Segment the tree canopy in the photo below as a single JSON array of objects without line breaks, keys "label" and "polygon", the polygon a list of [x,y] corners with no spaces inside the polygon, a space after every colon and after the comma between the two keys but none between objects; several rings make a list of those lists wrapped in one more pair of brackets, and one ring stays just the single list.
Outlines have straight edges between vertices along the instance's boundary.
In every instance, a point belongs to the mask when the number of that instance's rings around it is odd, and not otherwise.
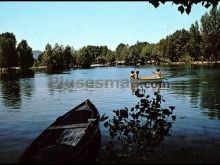
[{"label": "tree canopy", "polygon": [[27,69],[33,66],[34,62],[33,53],[32,54],[32,49],[29,45],[28,47],[28,44],[26,40],[23,40],[18,44],[17,49],[17,53],[19,61],[19,65],[21,69]]},{"label": "tree canopy", "polygon": [[5,33],[0,34],[0,67],[2,72],[2,68],[5,68],[10,69],[11,67],[15,67],[19,66],[22,69],[27,69],[33,66],[34,62],[33,56],[32,49],[28,44],[26,40],[22,40],[17,46],[16,43],[17,43],[16,38],[14,34],[9,32],[5,32]]},{"label": "tree canopy", "polygon": [[12,33],[7,32],[5,33],[0,34],[0,68],[10,68],[18,65],[18,60],[16,52],[16,39],[14,34]]}]

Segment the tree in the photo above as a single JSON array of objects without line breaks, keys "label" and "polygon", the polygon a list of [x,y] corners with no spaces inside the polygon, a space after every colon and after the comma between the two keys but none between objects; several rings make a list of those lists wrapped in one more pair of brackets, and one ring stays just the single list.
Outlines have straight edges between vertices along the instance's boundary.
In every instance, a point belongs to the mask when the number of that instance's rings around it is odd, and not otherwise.
[{"label": "tree", "polygon": [[63,62],[64,68],[69,68],[70,64],[74,63],[73,62],[73,60],[72,51],[73,51],[70,46],[66,46],[63,53]]},{"label": "tree", "polygon": [[179,61],[182,57],[183,56],[188,53],[187,50],[188,50],[186,42],[187,43],[189,40],[189,32],[184,29],[180,30],[178,30],[171,35],[168,40],[168,43],[167,52],[169,56],[169,59],[172,61]]},{"label": "tree", "polygon": [[28,69],[28,68],[33,66],[34,62],[33,53],[32,54],[32,49],[29,45],[28,47],[28,44],[26,40],[23,40],[18,44],[17,49],[17,53],[19,61],[19,65],[22,70],[24,69]]},{"label": "tree", "polygon": [[115,61],[115,52],[114,52],[110,50],[109,50],[106,55],[106,61],[109,63],[114,63]]},{"label": "tree", "polygon": [[124,60],[126,64],[129,64],[130,63],[129,50],[129,46],[128,45],[124,47],[123,47],[121,51],[120,58],[120,60]]},{"label": "tree", "polygon": [[152,56],[152,47],[149,43],[148,45],[144,46],[140,54],[140,58],[142,61],[143,62],[147,62],[145,61],[151,60]]},{"label": "tree", "polygon": [[77,56],[78,52],[79,51],[76,50],[72,51],[72,66],[75,66],[77,63]]},{"label": "tree", "polygon": [[129,60],[132,64],[136,64],[139,59],[140,59],[140,55],[138,47],[136,45],[132,45],[129,49]]},{"label": "tree", "polygon": [[53,48],[51,48],[53,47],[49,44],[46,45],[45,50],[43,53],[41,61],[42,61],[42,65],[46,65],[47,66],[49,70],[54,70],[54,69],[56,70],[63,69],[64,63],[63,56],[64,48],[63,46],[58,44],[57,42]]},{"label": "tree", "polygon": [[137,41],[135,45],[135,46],[138,50],[138,54],[141,54],[142,49],[146,46],[150,44],[147,42],[141,42]]},{"label": "tree", "polygon": [[202,55],[206,58],[207,58],[213,55],[216,58],[218,58],[219,54],[218,53],[220,50],[220,8],[218,9],[215,7],[210,10],[209,14],[207,13],[201,17],[201,26],[202,42],[201,46]]},{"label": "tree", "polygon": [[91,66],[93,59],[93,54],[89,53],[89,51],[90,50],[88,49],[92,47],[87,48],[89,47],[87,47],[84,46],[84,47],[80,49],[77,53],[76,58],[76,63],[82,67],[83,68],[89,68]]},{"label": "tree", "polygon": [[60,44],[56,43],[52,50],[52,69],[63,69],[64,62],[63,60],[63,56],[64,46],[62,45],[58,45]]},{"label": "tree", "polygon": [[101,55],[100,53],[100,55],[104,57],[106,57],[106,53],[107,54],[109,50],[107,46],[100,46]]},{"label": "tree", "polygon": [[117,47],[115,51],[116,59],[118,60],[122,60],[123,59],[122,54],[123,49],[128,46],[124,45],[126,44],[120,43]]},{"label": "tree", "polygon": [[152,46],[152,57],[155,63],[160,63],[161,61],[159,51],[159,46],[156,44],[151,44]]},{"label": "tree", "polygon": [[108,61],[109,62],[113,59],[109,60],[111,59],[107,59],[107,53],[109,56],[111,51],[107,48],[109,47],[106,46],[102,46],[98,47],[94,47],[96,48],[97,55],[96,53],[96,60],[95,58],[96,62],[100,63],[104,63],[103,64],[107,62]]},{"label": "tree", "polygon": [[91,62],[92,63],[97,63],[98,61],[97,60],[98,58],[101,54],[101,50],[99,46],[96,46],[88,45],[86,48],[88,51]]},{"label": "tree", "polygon": [[52,65],[52,47],[48,42],[46,46],[45,45],[45,50],[42,55],[43,56],[39,56],[38,59],[39,60],[41,61],[41,65],[44,65],[50,68]]},{"label": "tree", "polygon": [[0,34],[0,68],[6,68],[11,69],[9,68],[17,66],[18,62],[18,59],[16,51],[16,39],[14,34],[12,33],[7,32],[5,33]]},{"label": "tree", "polygon": [[158,51],[160,59],[164,59],[161,61],[166,62],[168,60],[168,56],[169,58],[167,51],[168,53],[168,37],[167,35],[166,39],[161,39],[157,45],[158,45]]},{"label": "tree", "polygon": [[189,47],[189,51],[188,49],[189,54],[193,59],[198,60],[201,55],[200,47],[201,41],[201,36],[200,34],[198,22],[196,20],[195,24],[192,24],[189,30],[189,32],[190,38],[188,43]]}]

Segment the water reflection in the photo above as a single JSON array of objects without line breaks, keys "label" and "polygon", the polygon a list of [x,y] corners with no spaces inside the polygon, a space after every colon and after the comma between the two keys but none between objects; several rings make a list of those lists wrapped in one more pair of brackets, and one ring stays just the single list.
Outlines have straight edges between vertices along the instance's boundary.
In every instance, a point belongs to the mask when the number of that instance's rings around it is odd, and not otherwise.
[{"label": "water reflection", "polygon": [[147,90],[148,89],[153,89],[153,92],[157,92],[160,93],[160,90],[163,88],[169,88],[169,83],[167,82],[155,82],[149,83],[145,82],[147,83],[130,83],[130,84],[132,95],[136,95],[136,96],[138,95],[138,91],[141,89]]},{"label": "water reflection", "polygon": [[4,106],[17,109],[20,107],[21,103],[21,99],[20,88],[19,79],[16,77],[12,78],[14,79],[1,81],[1,87],[2,99]]},{"label": "water reflection", "polygon": [[[207,116],[211,119],[220,119],[220,91],[219,93],[220,87],[219,88],[220,80],[220,74],[219,65],[201,65],[203,66],[195,65],[191,65],[190,67],[188,66],[179,66],[168,68],[167,68],[169,72],[169,77],[171,81],[171,86],[170,90],[179,95],[180,96],[189,97],[191,105],[191,107],[195,107],[199,106],[202,110],[201,114]],[[172,76],[176,76],[180,73],[188,76],[185,76],[184,75],[184,79],[179,78],[173,80]],[[185,79],[186,77],[190,78],[189,79]]]},{"label": "water reflection", "polygon": [[220,92],[212,89],[206,88],[208,89],[204,89],[201,94],[201,106],[204,110],[204,108],[208,109],[208,111],[204,111],[203,109],[203,114],[207,116],[209,116],[210,119],[214,119],[216,118],[220,119]]},{"label": "water reflection", "polygon": [[[163,72],[165,72],[167,78],[170,85],[169,88],[166,88],[166,93],[174,94],[176,98],[177,97],[181,98],[181,100],[184,100],[184,103],[188,104],[187,101],[189,101],[189,104],[192,110],[195,108],[201,111],[201,116],[207,116],[211,119],[220,119],[220,86],[219,88],[220,80],[220,64],[212,64],[210,65],[171,65],[167,66],[165,65],[160,67]],[[137,87],[133,85],[131,89],[133,95],[135,94],[135,90]],[[154,87],[152,88],[155,92],[158,89]],[[159,91],[164,88],[159,87],[158,90]]]},{"label": "water reflection", "polygon": [[19,109],[22,103],[22,95],[27,96],[27,98],[31,98],[32,92],[34,88],[34,82],[26,78],[33,78],[34,76],[34,72],[30,70],[31,71],[21,72],[15,72],[15,71],[7,73],[1,74],[0,77],[1,92],[3,105],[6,107],[8,107],[14,109]]}]

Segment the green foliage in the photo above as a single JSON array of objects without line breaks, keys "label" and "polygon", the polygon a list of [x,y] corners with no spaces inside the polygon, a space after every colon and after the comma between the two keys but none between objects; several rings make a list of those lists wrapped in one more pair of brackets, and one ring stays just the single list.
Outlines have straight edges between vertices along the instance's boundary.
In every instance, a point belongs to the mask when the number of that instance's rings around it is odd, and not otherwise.
[{"label": "green foliage", "polygon": [[167,62],[165,61],[169,60],[168,48],[169,40],[167,35],[166,39],[161,39],[157,45],[158,47],[158,55],[163,62]]},{"label": "green foliage", "polygon": [[172,123],[176,120],[176,116],[173,114],[174,106],[169,106],[169,108],[162,108],[162,102],[166,102],[159,93],[155,92],[154,97],[150,100],[150,95],[145,95],[145,91],[138,89],[138,93],[139,92],[137,96],[141,96],[140,100],[137,105],[133,107],[129,110],[125,106],[125,108],[113,111],[114,115],[110,120],[107,116],[105,119],[109,119],[103,125],[108,128],[109,132],[109,142],[105,148],[104,157],[102,161],[103,162],[107,161],[108,163],[112,163],[111,157],[114,157],[114,159],[123,162],[127,160],[142,160],[146,159],[150,151],[151,151],[156,147],[160,145],[163,141],[165,136],[170,136],[169,131],[172,126]]},{"label": "green foliage", "polygon": [[18,44],[17,49],[17,53],[19,61],[19,66],[22,70],[27,69],[33,66],[34,62],[33,53],[32,54],[32,49],[29,45],[28,47],[28,44],[26,40],[23,40]]},{"label": "green foliage", "polygon": [[67,46],[64,48],[63,55],[63,64],[64,68],[67,68],[71,66],[72,63],[73,65],[73,57],[72,52],[74,52],[74,49],[69,46]]},{"label": "green foliage", "polygon": [[212,8],[209,13],[210,14],[206,13],[206,14],[202,16],[201,21],[201,27],[202,41],[201,46],[202,50],[202,55],[206,58],[208,58],[213,55],[216,59],[219,58],[220,44],[220,7],[219,9],[215,8]]},{"label": "green foliage", "polygon": [[191,56],[194,60],[198,60],[201,55],[201,34],[200,34],[198,22],[196,20],[195,24],[192,24],[189,30],[190,38],[188,44],[189,48],[188,46],[188,51]]},{"label": "green foliage", "polygon": [[42,53],[43,54],[38,56],[38,61],[42,62],[41,63],[41,65],[50,66],[52,65],[52,61],[51,63],[52,59],[52,46],[49,44],[47,44],[45,48],[45,51]]},{"label": "green foliage", "polygon": [[16,39],[14,34],[12,33],[7,32],[5,33],[0,34],[0,68],[9,68],[17,66],[18,62],[18,59],[16,51]]},{"label": "green foliage", "polygon": [[51,60],[52,64],[52,68],[58,69],[62,69],[64,64],[62,63],[64,63],[64,59],[63,55],[64,49],[63,45],[58,45],[60,44],[56,43],[52,50],[52,62]]},{"label": "green foliage", "polygon": [[115,53],[110,50],[109,50],[107,46],[97,46],[87,45],[89,46],[85,46],[78,51],[77,52],[75,56],[76,58],[76,63],[79,67],[80,66],[84,68],[87,68],[91,66],[91,64],[97,63],[101,63],[104,64],[108,62],[109,63],[113,63],[115,60]]},{"label": "green foliage", "polygon": [[115,51],[116,59],[117,60],[121,60],[128,59],[128,57],[126,57],[128,52],[128,48],[129,46],[122,43],[120,43],[117,47]]},{"label": "green foliage", "polygon": [[127,63],[128,64],[130,60],[129,55],[129,47],[127,44],[126,46],[122,48],[121,53],[119,54],[120,55],[115,57],[119,60],[124,60],[126,64]]},{"label": "green foliage", "polygon": [[38,56],[38,65],[45,66],[46,66],[51,70],[55,70],[59,69],[68,68],[75,64],[75,60],[73,55],[75,50],[71,47],[67,45],[65,48],[63,45],[58,45],[60,44],[56,43],[53,48],[50,44],[47,44],[44,51],[41,55]]},{"label": "green foliage", "polygon": [[132,45],[129,49],[129,58],[128,58],[130,63],[134,64],[137,63],[137,62],[140,58],[140,53],[138,48],[137,45]]},{"label": "green foliage", "polygon": [[110,64],[115,62],[115,53],[114,52],[109,50],[106,55],[106,60],[109,64],[110,62]]},{"label": "green foliage", "polygon": [[153,46],[150,44],[146,45],[145,45],[142,50],[140,54],[140,57],[143,62],[147,62],[145,61],[150,60],[152,59],[153,51]]},{"label": "green foliage", "polygon": [[94,52],[92,55],[89,51],[89,48],[88,47],[84,47],[82,48],[77,52],[76,61],[77,64],[82,66],[84,68],[89,68],[92,63],[93,60],[95,56],[94,57]]},{"label": "green foliage", "polygon": [[193,58],[188,54],[184,54],[181,58],[180,61],[185,63],[189,63],[192,62]]},{"label": "green foliage", "polygon": [[170,60],[173,61],[179,61],[181,59],[182,55],[186,54],[187,52],[187,46],[186,42],[187,44],[189,40],[189,32],[184,29],[180,30],[178,30],[173,34],[170,36],[170,45],[167,46],[170,48],[168,48],[170,52],[171,52],[169,56],[170,56]]}]

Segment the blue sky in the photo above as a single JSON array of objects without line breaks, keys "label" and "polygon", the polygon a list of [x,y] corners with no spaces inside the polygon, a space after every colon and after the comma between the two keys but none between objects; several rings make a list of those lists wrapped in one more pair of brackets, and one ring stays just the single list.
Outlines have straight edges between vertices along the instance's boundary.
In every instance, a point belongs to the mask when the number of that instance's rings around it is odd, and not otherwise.
[{"label": "blue sky", "polygon": [[114,50],[120,42],[131,45],[136,43],[138,41],[146,41],[152,43],[156,43],[156,42],[179,29],[183,28],[188,29],[197,19],[199,23],[202,15],[210,10],[201,6],[201,4],[193,5],[190,15],[180,13],[175,5],[170,2],[156,8],[147,2],[99,2],[85,2],[0,2],[0,33],[7,32],[13,32],[16,36],[17,42],[19,42],[23,39],[27,40],[28,44],[32,47],[33,50],[39,50],[43,51],[47,42],[53,45],[56,43],[73,46],[76,50],[86,45],[107,45],[110,49]]}]

